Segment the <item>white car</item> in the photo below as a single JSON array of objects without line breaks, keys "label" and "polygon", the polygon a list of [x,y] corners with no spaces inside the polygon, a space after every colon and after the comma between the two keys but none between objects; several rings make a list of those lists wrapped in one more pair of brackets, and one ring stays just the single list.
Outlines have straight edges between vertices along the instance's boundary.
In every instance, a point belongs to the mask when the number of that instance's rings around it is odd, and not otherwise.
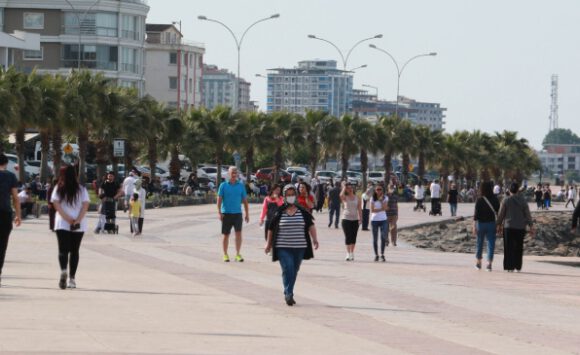
[{"label": "white car", "polygon": [[315,176],[319,181],[321,183],[329,183],[331,179],[332,180],[337,181],[337,174],[333,171],[316,171]]},{"label": "white car", "polygon": [[[5,154],[7,157],[9,162],[8,163],[8,169],[6,170],[13,172],[18,178],[19,174],[18,172],[19,170],[18,159],[17,155],[11,154]],[[29,165],[26,161],[24,161],[24,165],[26,177],[26,181],[27,180],[31,177],[39,175],[40,171],[40,169]]]},{"label": "white car", "polygon": [[[355,185],[359,187],[362,182],[362,173],[354,171],[346,171],[346,180],[350,183]],[[342,173],[343,172],[339,171],[337,172],[336,173],[336,179],[341,180],[343,180]]]},{"label": "white car", "polygon": [[298,177],[298,179],[301,179],[308,184],[312,183],[311,182],[312,177],[310,173],[304,168],[298,167],[290,167],[285,170],[290,174],[296,173]]},{"label": "white car", "polygon": [[384,171],[369,171],[367,175],[367,180],[376,184],[380,183],[384,183],[385,179],[385,175]]}]

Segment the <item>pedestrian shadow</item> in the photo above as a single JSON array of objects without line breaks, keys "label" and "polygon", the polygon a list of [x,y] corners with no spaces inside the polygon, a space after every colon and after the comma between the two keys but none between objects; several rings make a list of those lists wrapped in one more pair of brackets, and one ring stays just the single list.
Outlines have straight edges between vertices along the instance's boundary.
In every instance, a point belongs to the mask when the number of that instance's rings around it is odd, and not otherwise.
[{"label": "pedestrian shadow", "polygon": [[415,310],[401,309],[383,308],[373,307],[368,307],[346,306],[335,306],[329,305],[325,307],[328,308],[336,309],[353,310],[368,310],[372,311],[393,312],[409,313],[428,314],[437,314],[440,312],[419,311]]}]

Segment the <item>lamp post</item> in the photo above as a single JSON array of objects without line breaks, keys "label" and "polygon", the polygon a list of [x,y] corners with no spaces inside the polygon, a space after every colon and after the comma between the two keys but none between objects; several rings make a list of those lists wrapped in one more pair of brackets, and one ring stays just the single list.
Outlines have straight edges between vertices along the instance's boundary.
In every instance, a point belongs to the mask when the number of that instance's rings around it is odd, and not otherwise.
[{"label": "lamp post", "polygon": [[363,65],[349,69],[348,71],[350,72],[354,72],[359,69],[367,68],[367,64],[363,64]]},{"label": "lamp post", "polygon": [[[182,28],[182,21],[180,20],[178,21],[172,21],[173,26],[174,25],[179,25],[180,40],[176,42],[178,46],[177,55],[177,62],[176,60],[177,68],[177,111],[180,112],[181,110],[181,65],[182,53],[181,48]],[[187,92],[187,87],[186,89],[186,94]]]},{"label": "lamp post", "polygon": [[362,84],[362,88],[363,87],[371,88],[375,90],[375,95],[378,102],[378,87],[366,84]]},{"label": "lamp post", "polygon": [[[348,71],[347,68],[348,58],[349,60],[350,56],[355,48],[362,43],[374,39],[379,39],[383,37],[382,33],[374,36],[362,39],[357,42],[350,48],[345,56],[338,46],[329,40],[322,38],[312,34],[310,34],[306,37],[313,39],[325,42],[329,44],[335,48],[339,54],[342,61],[344,71]],[[348,109],[347,105],[348,105],[347,101],[345,96],[345,114]]]},{"label": "lamp post", "polygon": [[93,7],[97,5],[101,0],[97,0],[81,15],[83,16],[79,16],[78,12],[76,9],[69,0],[65,0],[68,5],[70,6],[73,11],[74,14],[77,19],[78,25],[78,45],[77,66],[77,70],[80,71],[81,65],[81,35],[82,37],[81,30],[81,25],[82,21],[84,21],[89,11],[90,12],[93,8]]},{"label": "lamp post", "polygon": [[202,15],[198,16],[198,20],[213,22],[218,24],[222,26],[231,34],[234,39],[236,45],[237,53],[237,74],[235,92],[235,96],[234,111],[239,111],[240,83],[240,57],[241,47],[244,39],[249,30],[256,25],[261,22],[273,19],[279,18],[281,14],[273,14],[271,16],[257,20],[246,28],[242,34],[242,35],[239,39],[236,35],[227,25],[222,22],[218,20],[212,19]]},{"label": "lamp post", "polygon": [[406,66],[412,61],[418,58],[423,57],[432,56],[436,56],[437,54],[436,52],[432,52],[423,54],[416,55],[407,60],[400,68],[398,63],[392,55],[384,49],[380,48],[373,44],[369,44],[369,47],[377,50],[389,56],[395,65],[397,70],[397,92],[395,112],[395,117],[399,118],[398,117],[399,97],[400,83],[400,79],[403,72]]}]

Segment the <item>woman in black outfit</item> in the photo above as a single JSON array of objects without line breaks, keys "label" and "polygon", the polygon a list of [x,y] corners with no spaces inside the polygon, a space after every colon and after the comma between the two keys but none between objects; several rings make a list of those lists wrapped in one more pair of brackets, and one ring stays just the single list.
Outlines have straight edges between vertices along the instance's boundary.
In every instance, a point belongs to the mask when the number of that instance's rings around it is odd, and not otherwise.
[{"label": "woman in black outfit", "polygon": [[[7,246],[13,223],[17,226],[20,226],[21,220],[21,216],[20,203],[18,197],[18,184],[16,176],[12,173],[6,170],[8,162],[8,158],[2,153],[0,156],[0,287],[1,285],[1,277]],[[11,205],[11,199],[16,213],[13,218],[13,213]]]}]

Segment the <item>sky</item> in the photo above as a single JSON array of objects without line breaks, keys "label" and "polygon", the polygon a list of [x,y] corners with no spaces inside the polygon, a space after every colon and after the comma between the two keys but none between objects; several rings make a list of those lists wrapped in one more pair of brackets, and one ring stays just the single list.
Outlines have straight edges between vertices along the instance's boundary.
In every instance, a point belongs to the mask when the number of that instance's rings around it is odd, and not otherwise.
[{"label": "sky", "polygon": [[196,19],[200,14],[224,22],[238,37],[254,21],[278,13],[281,17],[258,24],[247,33],[241,48],[241,76],[252,83],[251,96],[264,111],[267,93],[266,80],[254,74],[267,75],[267,69],[280,67],[293,68],[300,60],[329,59],[340,61],[338,51],[328,44],[307,38],[310,33],[332,41],[345,53],[359,40],[381,34],[383,38],[366,42],[354,49],[347,66],[351,68],[368,65],[354,74],[354,88],[361,88],[362,84],[377,86],[380,99],[396,100],[397,72],[395,66],[387,55],[367,46],[371,43],[391,53],[400,65],[417,54],[437,52],[437,56],[420,58],[410,63],[401,75],[400,94],[423,102],[437,102],[447,109],[444,128],[448,132],[477,129],[487,132],[515,130],[538,150],[549,129],[551,74],[559,74],[559,127],[571,129],[580,136],[578,112],[580,108],[580,43],[577,37],[580,32],[580,1],[574,0],[360,0],[356,1],[338,0],[148,0],[150,8],[147,23],[168,23],[181,20],[185,40],[204,43],[206,51],[203,61],[236,72],[237,54],[234,40],[228,31],[217,24]]}]

